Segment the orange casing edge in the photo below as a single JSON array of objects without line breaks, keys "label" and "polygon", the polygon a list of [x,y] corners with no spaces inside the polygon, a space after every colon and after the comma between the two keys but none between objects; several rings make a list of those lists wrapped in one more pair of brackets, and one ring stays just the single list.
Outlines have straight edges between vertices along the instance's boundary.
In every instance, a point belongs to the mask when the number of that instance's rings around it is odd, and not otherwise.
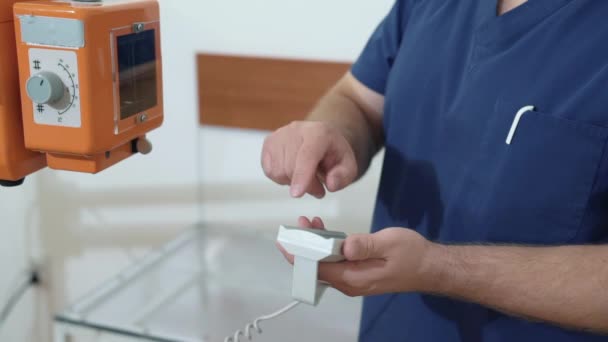
[{"label": "orange casing edge", "polygon": [[[156,0],[132,0],[123,2],[114,2],[97,6],[76,6],[68,2],[22,2],[14,4],[15,32],[17,37],[21,37],[21,32],[18,17],[22,15],[53,17],[81,20],[84,24],[85,47],[75,49],[57,47],[43,47],[46,49],[74,51],[77,55],[78,65],[81,119],[81,127],[77,128],[35,124],[33,102],[26,96],[22,96],[23,123],[25,134],[25,145],[29,149],[46,153],[49,168],[92,173],[96,173],[134,154],[131,145],[133,140],[162,125],[163,118],[162,59],[161,55],[159,7]],[[116,114],[117,75],[113,68],[116,58],[113,54],[116,42],[112,39],[111,32],[119,28],[131,28],[135,22],[155,22],[151,25],[156,29],[156,52],[157,102],[155,107],[145,110],[147,119],[144,123],[138,120],[139,114],[121,121]],[[25,94],[25,85],[30,73],[29,49],[38,47],[29,45],[18,40],[17,45],[21,91]],[[117,127],[128,127],[117,132]]]},{"label": "orange casing edge", "polygon": [[13,4],[17,0],[0,0],[0,130],[0,180],[7,181],[18,181],[46,166],[46,161],[43,154],[27,150],[24,143],[24,138],[22,120],[16,50],[13,19]]}]

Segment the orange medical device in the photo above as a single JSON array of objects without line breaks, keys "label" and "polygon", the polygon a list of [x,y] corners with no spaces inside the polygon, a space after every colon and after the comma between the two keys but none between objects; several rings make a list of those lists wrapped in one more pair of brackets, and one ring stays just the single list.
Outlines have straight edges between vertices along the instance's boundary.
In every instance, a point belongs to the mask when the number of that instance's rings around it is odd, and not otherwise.
[{"label": "orange medical device", "polygon": [[19,85],[13,16],[13,4],[16,0],[0,0],[0,185],[7,186],[20,185],[26,176],[46,166],[46,158],[39,153],[28,151],[25,147],[23,133],[21,106],[19,95]]},{"label": "orange medical device", "polygon": [[145,137],[146,133],[160,126],[163,120],[162,64],[161,59],[159,7],[156,0],[130,0],[82,1],[42,1],[22,2],[14,4],[14,15],[25,144],[27,149],[43,153],[50,168],[91,173],[97,173],[138,152],[147,153],[151,148]]}]

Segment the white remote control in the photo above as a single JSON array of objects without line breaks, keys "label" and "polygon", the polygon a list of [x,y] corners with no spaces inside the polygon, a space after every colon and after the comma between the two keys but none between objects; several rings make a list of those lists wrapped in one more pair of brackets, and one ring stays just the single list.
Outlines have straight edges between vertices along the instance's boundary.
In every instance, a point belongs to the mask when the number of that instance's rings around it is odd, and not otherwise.
[{"label": "white remote control", "polygon": [[326,286],[318,283],[318,262],[338,262],[344,260],[342,253],[342,246],[347,236],[345,233],[328,231],[319,229],[310,229],[286,226],[280,226],[278,234],[277,240],[286,251],[294,256],[294,264],[292,290],[292,297],[297,300],[312,305],[317,305],[320,298],[325,290]]}]

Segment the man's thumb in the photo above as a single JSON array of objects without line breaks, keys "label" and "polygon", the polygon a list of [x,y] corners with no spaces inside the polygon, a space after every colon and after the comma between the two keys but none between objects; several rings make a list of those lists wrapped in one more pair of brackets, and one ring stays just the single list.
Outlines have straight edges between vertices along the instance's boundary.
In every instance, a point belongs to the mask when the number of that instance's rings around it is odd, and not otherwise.
[{"label": "man's thumb", "polygon": [[355,234],[348,237],[345,241],[343,247],[343,253],[346,259],[350,261],[361,261],[371,259],[380,259],[384,257],[380,242],[376,235],[372,234]]}]

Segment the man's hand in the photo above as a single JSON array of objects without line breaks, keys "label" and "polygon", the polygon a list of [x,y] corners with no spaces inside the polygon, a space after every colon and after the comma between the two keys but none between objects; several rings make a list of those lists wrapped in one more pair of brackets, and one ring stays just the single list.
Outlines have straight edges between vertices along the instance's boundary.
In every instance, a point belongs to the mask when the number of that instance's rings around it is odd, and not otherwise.
[{"label": "man's hand", "polygon": [[[402,228],[388,228],[373,234],[361,234],[351,235],[345,240],[342,251],[347,261],[336,263],[321,263],[319,267],[319,280],[325,281],[338,290],[349,296],[364,296],[389,293],[402,292],[424,291],[429,288],[428,281],[434,278],[426,264],[426,257],[433,246],[433,244],[414,231]],[[305,228],[324,229],[324,225],[321,219],[316,217],[311,221],[304,217],[300,217],[298,221],[299,226]],[[279,246],[284,255],[289,262],[293,264],[293,256],[287,253]]]},{"label": "man's hand", "polygon": [[[403,228],[388,228],[373,234],[350,235],[344,242],[343,253],[347,260],[339,263],[322,263],[319,267],[319,279],[330,283],[333,287],[350,296],[362,296],[392,293],[416,292],[431,293],[473,302],[513,315],[551,323],[571,328],[608,334],[608,295],[605,290],[608,283],[608,245],[599,245],[554,247],[550,246],[494,246],[472,245],[468,246],[446,245],[430,242],[414,231]],[[311,221],[302,217],[298,222],[302,227],[323,229],[323,222],[318,217]],[[288,260],[293,261],[292,257],[283,251]]]},{"label": "man's hand", "polygon": [[366,171],[374,155],[383,144],[382,114],[384,105],[384,96],[375,92],[361,83],[349,72],[324,96],[305,121],[291,123],[270,135],[265,141],[262,153],[262,166],[267,176],[278,184],[291,186],[291,195],[298,198],[308,193],[318,198],[325,196],[326,187],[330,192],[339,191],[352,183]]},{"label": "man's hand", "polygon": [[266,175],[275,182],[282,185],[291,185],[291,196],[300,197],[307,193],[321,199],[325,194],[325,187],[332,192],[340,190],[351,184],[357,177],[359,173],[356,159],[352,146],[341,131],[327,122],[306,121],[302,122],[294,122],[278,130],[266,138],[262,154],[262,166]]},{"label": "man's hand", "polygon": [[434,278],[427,273],[431,270],[426,266],[427,256],[433,245],[414,230],[400,228],[387,228],[373,234],[358,234],[348,236],[343,245],[343,251],[346,261],[338,263],[322,263],[319,268],[319,279],[328,282],[333,287],[349,296],[365,296],[389,293],[423,291],[428,288],[427,281]]}]

